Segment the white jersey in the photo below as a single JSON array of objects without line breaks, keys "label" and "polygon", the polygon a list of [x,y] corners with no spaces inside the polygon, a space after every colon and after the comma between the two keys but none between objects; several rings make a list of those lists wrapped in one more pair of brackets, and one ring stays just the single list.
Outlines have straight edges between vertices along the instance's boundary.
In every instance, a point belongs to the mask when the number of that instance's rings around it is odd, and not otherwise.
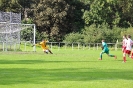
[{"label": "white jersey", "polygon": [[126,47],[126,43],[127,39],[123,39],[122,44],[123,47]]},{"label": "white jersey", "polygon": [[126,50],[130,50],[131,52],[132,48],[133,42],[129,37],[127,41],[126,39]]}]

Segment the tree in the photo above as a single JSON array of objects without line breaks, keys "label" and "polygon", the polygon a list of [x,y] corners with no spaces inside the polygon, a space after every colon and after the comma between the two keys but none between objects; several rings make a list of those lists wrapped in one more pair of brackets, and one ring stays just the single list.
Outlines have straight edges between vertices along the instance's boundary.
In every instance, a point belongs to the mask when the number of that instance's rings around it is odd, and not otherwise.
[{"label": "tree", "polygon": [[111,29],[116,26],[119,27],[128,27],[133,26],[133,0],[94,0],[89,3],[90,4],[90,8],[89,10],[85,10],[83,17],[83,18],[85,21],[86,25],[90,25],[94,23],[95,24],[100,25],[104,23],[109,25],[110,26],[110,30]]},{"label": "tree", "polygon": [[62,41],[64,37],[64,35],[71,32],[76,31],[76,32],[79,31],[80,27],[83,27],[84,24],[81,25],[82,22],[83,24],[83,20],[81,19],[82,15],[81,17],[82,13],[81,10],[82,4],[78,2],[75,4],[76,1],[74,0],[70,1],[66,0],[39,0],[39,4],[38,2],[36,2],[35,6],[32,7],[36,7],[34,11],[34,18],[35,16],[34,20],[37,26],[37,28],[40,32],[45,31],[49,34],[49,38],[50,38],[56,41]]},{"label": "tree", "polygon": [[117,17],[119,18],[119,16],[117,16],[116,8],[114,8],[115,2],[116,1],[109,0],[111,1],[106,0],[102,1],[104,0],[93,0],[95,1],[91,1],[90,4],[90,10],[86,10],[84,14],[83,19],[84,19],[86,24],[88,25],[95,24],[100,25],[104,23],[109,25],[111,29],[113,25],[118,24],[114,22],[117,22],[114,20],[118,18]]},{"label": "tree", "polygon": [[20,0],[0,0],[0,11],[10,12],[14,12],[18,13],[21,12],[21,5],[17,2]]},{"label": "tree", "polygon": [[118,8],[122,9],[121,10],[120,12],[119,10],[120,18],[121,18],[119,24],[120,27],[126,27],[127,28],[133,26],[133,0],[119,0],[117,2],[118,4]]},{"label": "tree", "polygon": [[18,1],[20,4],[22,8],[21,9],[22,19],[25,19],[31,17],[33,18],[33,12],[31,11],[33,11],[31,7],[32,5],[33,4],[37,1],[39,0],[18,0]]}]

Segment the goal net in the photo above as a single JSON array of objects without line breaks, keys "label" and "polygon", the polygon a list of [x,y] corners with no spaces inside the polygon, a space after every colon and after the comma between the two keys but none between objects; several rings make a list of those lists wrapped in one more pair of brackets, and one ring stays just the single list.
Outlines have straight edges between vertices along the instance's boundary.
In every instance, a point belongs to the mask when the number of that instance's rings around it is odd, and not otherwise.
[{"label": "goal net", "polygon": [[[0,50],[3,51],[11,51],[22,50],[20,45],[24,43],[21,41],[28,41],[33,44],[35,44],[35,24],[21,24],[21,15],[20,13],[4,12],[0,12]],[[35,47],[34,46],[32,50],[35,51]]]}]

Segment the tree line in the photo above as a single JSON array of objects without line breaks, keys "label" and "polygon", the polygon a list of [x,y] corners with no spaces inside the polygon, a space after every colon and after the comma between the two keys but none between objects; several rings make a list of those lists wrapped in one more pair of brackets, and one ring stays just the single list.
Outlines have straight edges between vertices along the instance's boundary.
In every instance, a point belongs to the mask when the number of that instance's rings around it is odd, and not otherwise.
[{"label": "tree line", "polygon": [[43,38],[47,38],[51,41],[60,41],[83,42],[87,43],[88,42],[100,42],[101,39],[106,39],[108,43],[109,42],[116,42],[117,39],[121,40],[122,35],[125,34],[131,34],[133,30],[132,28],[133,24],[133,0],[0,0],[0,11],[11,12],[21,13],[22,15],[22,22],[25,23],[35,23],[37,28],[37,40],[41,40]]}]

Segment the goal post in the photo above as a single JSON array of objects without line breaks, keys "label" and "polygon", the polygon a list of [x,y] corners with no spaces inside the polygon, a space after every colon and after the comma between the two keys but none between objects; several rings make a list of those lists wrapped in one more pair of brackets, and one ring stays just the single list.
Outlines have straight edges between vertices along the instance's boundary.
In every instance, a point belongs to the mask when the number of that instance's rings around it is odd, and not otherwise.
[{"label": "goal post", "polygon": [[[34,24],[21,24],[21,32],[26,30],[26,31],[30,30],[32,32],[29,34],[33,35],[28,37],[30,37],[29,40],[23,40],[25,41],[29,41],[33,44],[35,45],[36,41],[36,25]],[[33,51],[36,51],[36,47],[34,45],[33,47]],[[21,40],[20,38],[20,41],[24,41],[22,40],[21,39],[24,39],[22,38],[21,37],[23,35],[20,35]],[[30,27],[31,29],[32,30],[29,29]]]},{"label": "goal post", "polygon": [[[20,48],[21,41],[25,41],[24,38],[23,40],[23,36],[27,37],[31,37],[27,40],[26,41],[30,41],[32,42],[30,43],[35,44],[35,40],[36,30],[35,24],[28,24],[14,23],[0,22],[0,42],[1,50],[5,51],[14,50],[19,50]],[[22,35],[23,31],[29,32],[27,31],[29,31],[32,36],[25,36],[28,35],[28,32],[26,35]],[[35,47],[33,47],[33,51],[35,51]]]}]

